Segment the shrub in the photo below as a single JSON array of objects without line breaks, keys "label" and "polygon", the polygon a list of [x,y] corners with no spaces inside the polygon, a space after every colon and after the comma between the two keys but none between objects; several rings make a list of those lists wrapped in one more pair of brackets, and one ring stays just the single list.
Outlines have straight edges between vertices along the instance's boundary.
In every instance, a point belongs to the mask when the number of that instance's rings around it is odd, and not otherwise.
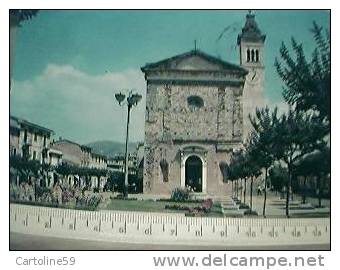
[{"label": "shrub", "polygon": [[190,192],[188,188],[182,188],[178,187],[173,190],[171,194],[171,200],[176,201],[182,202],[184,201],[188,201],[190,198]]},{"label": "shrub", "polygon": [[209,198],[207,199],[202,202],[202,209],[206,212],[210,212],[211,209],[213,205],[213,202],[211,198]]},{"label": "shrub", "polygon": [[[204,199],[195,199],[190,198],[184,202],[191,203],[200,203],[204,202]],[[171,198],[165,199],[167,198],[159,198],[161,199],[157,199],[154,201],[165,202],[173,202],[175,201]]]},{"label": "shrub", "polygon": [[62,192],[62,203],[69,203],[73,198],[73,193],[71,191],[67,190],[66,190]]},{"label": "shrub", "polygon": [[35,193],[37,197],[41,197],[46,194],[50,193],[50,189],[46,187],[44,187],[36,186]]},{"label": "shrub", "polygon": [[245,211],[244,214],[245,215],[249,215],[258,216],[258,214],[255,210],[251,210],[249,209]]},{"label": "shrub", "polygon": [[239,209],[249,209],[250,208],[247,204],[241,203],[240,202]]},{"label": "shrub", "polygon": [[176,205],[165,205],[165,209],[174,210],[181,210],[186,211],[190,210],[190,207],[186,206],[178,205],[174,204]]},{"label": "shrub", "polygon": [[96,210],[98,206],[102,200],[102,196],[94,195],[89,195],[87,196],[82,196],[77,200],[76,207],[77,209],[92,210]]}]

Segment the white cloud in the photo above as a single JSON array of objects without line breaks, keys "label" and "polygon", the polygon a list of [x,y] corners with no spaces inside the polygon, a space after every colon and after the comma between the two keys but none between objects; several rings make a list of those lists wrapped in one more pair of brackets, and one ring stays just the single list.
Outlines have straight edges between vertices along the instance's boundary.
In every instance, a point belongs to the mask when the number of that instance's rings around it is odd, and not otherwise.
[{"label": "white cloud", "polygon": [[132,69],[120,72],[114,72],[97,75],[93,75],[85,73],[69,65],[58,65],[50,64],[46,68],[40,75],[31,80],[23,81],[14,81],[10,100],[11,110],[11,114],[23,117],[31,121],[45,126],[55,130],[58,136],[62,136],[68,138],[84,143],[91,141],[105,139],[124,141],[125,136],[126,114],[126,107],[120,107],[114,97],[114,93],[121,91],[123,89],[134,89],[143,96],[142,102],[132,111],[131,118],[130,134],[131,141],[143,140],[144,136],[145,82],[141,71]]},{"label": "white cloud", "polygon": [[[136,89],[143,97],[141,102],[131,113],[130,141],[140,141],[144,139],[145,95],[146,86],[143,74],[140,70],[131,69],[120,72],[114,72],[97,75],[88,74],[77,69],[70,65],[61,65],[49,64],[41,74],[31,80],[21,81],[14,81],[10,99],[11,114],[19,116],[36,123],[55,130],[57,136],[62,136],[83,143],[103,139],[114,140],[123,142],[125,139],[126,107],[120,107],[114,98],[114,94],[124,89]],[[273,102],[264,96],[264,104],[272,108],[277,105],[280,113],[286,112],[289,108],[283,101]],[[249,99],[254,103],[254,97]]]},{"label": "white cloud", "polygon": [[278,113],[279,115],[284,113],[288,112],[289,108],[288,104],[286,102],[282,101],[273,102],[269,101],[270,100],[266,98],[266,103],[270,109],[274,109],[276,106],[278,109]]}]

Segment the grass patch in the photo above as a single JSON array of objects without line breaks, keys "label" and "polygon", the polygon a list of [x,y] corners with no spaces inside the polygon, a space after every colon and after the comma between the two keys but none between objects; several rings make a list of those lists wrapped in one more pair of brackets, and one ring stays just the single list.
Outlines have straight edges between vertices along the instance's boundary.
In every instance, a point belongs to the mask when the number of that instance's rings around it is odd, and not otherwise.
[{"label": "grass patch", "polygon": [[[165,201],[140,200],[119,200],[115,199],[117,200],[112,200],[107,204],[103,210],[109,210],[130,211],[135,211],[156,212],[184,212],[182,211],[178,211],[169,209],[165,209],[165,205],[169,205],[169,202]],[[189,203],[191,202],[186,203],[172,202],[171,204],[174,205],[192,207],[196,207],[200,205],[199,203]]]},{"label": "grass patch", "polygon": [[63,204],[51,203],[43,202],[27,201],[23,201],[11,200],[11,203],[18,204],[34,206],[45,207],[55,208],[70,209],[79,210],[96,211],[98,207],[94,206],[89,206],[70,204]]},{"label": "grass patch", "polygon": [[[185,211],[181,210],[169,209],[165,209],[166,205],[177,205],[182,209],[186,207],[191,208],[197,207],[201,206],[201,203],[193,202],[173,202],[169,203],[169,201],[164,201],[142,200],[112,200],[101,210],[107,210],[130,211],[137,211],[150,212],[173,213],[185,213]],[[210,212],[204,216],[215,217],[221,217],[222,215],[219,206],[213,205]]]},{"label": "grass patch", "polygon": [[330,213],[324,212],[326,213],[318,212],[313,212],[309,213],[292,213],[290,216],[293,218],[325,218],[330,217]]}]

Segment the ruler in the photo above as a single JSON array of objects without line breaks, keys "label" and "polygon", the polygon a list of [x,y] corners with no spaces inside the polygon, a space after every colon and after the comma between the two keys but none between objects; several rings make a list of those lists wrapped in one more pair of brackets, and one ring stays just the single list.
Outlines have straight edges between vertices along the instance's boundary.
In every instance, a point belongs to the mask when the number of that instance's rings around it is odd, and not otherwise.
[{"label": "ruler", "polygon": [[183,214],[116,211],[89,211],[42,207],[14,204],[10,204],[10,231],[20,233],[67,238],[132,243],[165,244],[188,245],[238,246],[266,246],[330,244],[330,218],[294,218],[290,219],[282,218],[235,218],[201,217],[187,217]]}]

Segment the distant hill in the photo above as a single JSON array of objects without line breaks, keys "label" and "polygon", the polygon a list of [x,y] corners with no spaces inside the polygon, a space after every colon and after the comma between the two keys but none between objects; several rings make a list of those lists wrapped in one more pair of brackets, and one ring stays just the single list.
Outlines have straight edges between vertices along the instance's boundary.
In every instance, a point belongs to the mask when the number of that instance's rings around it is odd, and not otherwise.
[{"label": "distant hill", "polygon": [[[125,143],[123,143],[112,141],[97,141],[86,144],[85,145],[92,148],[93,152],[100,154],[105,155],[108,157],[113,157],[119,154],[120,154],[124,155],[125,151]],[[133,152],[136,148],[138,143],[136,142],[132,142],[130,143],[129,144],[129,152]]]}]

